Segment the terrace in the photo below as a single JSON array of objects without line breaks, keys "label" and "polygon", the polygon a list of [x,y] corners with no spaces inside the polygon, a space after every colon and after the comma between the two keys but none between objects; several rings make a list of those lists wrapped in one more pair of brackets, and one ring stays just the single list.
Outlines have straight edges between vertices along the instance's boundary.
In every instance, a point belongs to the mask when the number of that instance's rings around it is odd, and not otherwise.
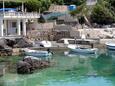
[{"label": "terrace", "polygon": [[[26,12],[26,7],[25,9],[23,2],[24,4],[24,2],[20,0],[0,0],[1,1],[2,1],[2,3],[3,7],[1,8],[0,9],[0,37],[8,37],[15,36],[13,37],[20,36],[26,36],[27,30],[26,26],[29,19],[30,20],[36,19],[40,18],[40,14],[36,12]],[[19,7],[15,8],[5,8],[5,2],[8,1],[14,1],[12,2],[20,1],[22,4],[20,10],[16,9]]]}]

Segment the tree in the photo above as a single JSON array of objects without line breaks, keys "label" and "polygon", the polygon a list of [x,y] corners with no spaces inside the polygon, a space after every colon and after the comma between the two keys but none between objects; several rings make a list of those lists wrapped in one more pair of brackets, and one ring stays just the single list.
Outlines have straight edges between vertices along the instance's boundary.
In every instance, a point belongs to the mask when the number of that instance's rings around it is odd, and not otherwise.
[{"label": "tree", "polygon": [[64,0],[51,0],[51,3],[54,4],[63,5],[64,4]]},{"label": "tree", "polygon": [[33,11],[40,12],[38,11],[42,12],[48,10],[49,6],[50,6],[51,2],[50,0],[27,0],[25,3],[26,6],[28,11],[32,12]]},{"label": "tree", "polygon": [[[21,4],[20,2],[15,2],[9,1],[11,2],[5,2],[5,7],[8,8],[14,8],[22,5]],[[4,7],[3,6],[3,3],[1,1],[0,3],[0,8]]]},{"label": "tree", "polygon": [[86,0],[64,0],[64,3],[69,5],[74,4],[74,5],[78,6],[84,3]]},{"label": "tree", "polygon": [[115,20],[115,16],[114,16],[112,11],[107,7],[108,3],[106,2],[102,2],[100,3],[99,3],[95,6],[91,15],[92,22],[100,24],[110,24],[114,22]]}]

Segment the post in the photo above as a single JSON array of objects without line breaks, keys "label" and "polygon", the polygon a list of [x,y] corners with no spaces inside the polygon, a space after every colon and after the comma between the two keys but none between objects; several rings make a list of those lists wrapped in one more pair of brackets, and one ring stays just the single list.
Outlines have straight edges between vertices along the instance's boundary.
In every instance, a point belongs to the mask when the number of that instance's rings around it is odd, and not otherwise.
[{"label": "post", "polygon": [[4,31],[5,29],[4,33],[5,31],[5,36],[7,36],[7,20],[4,20]]},{"label": "post", "polygon": [[21,28],[20,23],[20,19],[18,19],[17,22],[17,31],[18,35],[21,35]]},{"label": "post", "polygon": [[23,19],[22,23],[23,27],[23,35],[26,36],[26,19]]},{"label": "post", "polygon": [[4,35],[4,30],[3,19],[0,19],[0,36],[3,37]]},{"label": "post", "polygon": [[22,0],[22,6],[21,11],[24,12],[24,4]]},{"label": "post", "polygon": [[5,9],[5,5],[4,0],[3,1],[3,14],[4,16]]}]

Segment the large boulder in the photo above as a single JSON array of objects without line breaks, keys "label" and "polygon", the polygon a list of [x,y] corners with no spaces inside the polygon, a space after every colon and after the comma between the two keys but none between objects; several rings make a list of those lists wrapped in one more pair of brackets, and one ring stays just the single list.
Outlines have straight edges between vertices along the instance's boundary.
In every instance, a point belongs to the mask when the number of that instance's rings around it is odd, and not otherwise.
[{"label": "large boulder", "polygon": [[1,45],[4,49],[13,48],[13,47],[16,43],[15,44],[15,40],[8,39],[2,38],[0,40],[0,47]]},{"label": "large boulder", "polygon": [[6,45],[13,48],[16,43],[16,41],[14,40],[6,39]]},{"label": "large boulder", "polygon": [[28,62],[20,61],[17,63],[17,73],[22,74],[29,73],[33,72],[31,70],[31,66]]},{"label": "large boulder", "polygon": [[23,61],[19,61],[17,64],[17,73],[22,74],[28,73],[32,73],[34,71],[32,70],[38,69],[42,69],[50,66],[50,62],[48,61],[39,60],[30,58],[24,58]]},{"label": "large boulder", "polygon": [[32,47],[32,44],[29,42],[28,41],[26,38],[18,38],[14,40],[16,41],[16,43],[15,47],[23,48],[28,47]]},{"label": "large boulder", "polygon": [[0,40],[0,56],[7,56],[12,55],[12,50],[11,46],[8,45],[8,41],[6,39],[2,38]]},{"label": "large boulder", "polygon": [[9,47],[7,44],[7,40],[3,38],[1,38],[0,41],[0,49],[10,48]]}]

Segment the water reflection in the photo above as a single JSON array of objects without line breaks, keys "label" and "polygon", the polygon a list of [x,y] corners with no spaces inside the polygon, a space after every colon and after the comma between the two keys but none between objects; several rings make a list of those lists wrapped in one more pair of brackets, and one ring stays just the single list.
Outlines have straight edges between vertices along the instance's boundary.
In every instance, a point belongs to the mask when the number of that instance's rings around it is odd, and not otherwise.
[{"label": "water reflection", "polygon": [[115,50],[105,50],[107,51],[106,54],[111,57],[115,59]]},{"label": "water reflection", "polygon": [[104,52],[103,54],[100,54],[98,58],[93,60],[92,61],[91,63],[94,69],[95,70],[99,73],[97,74],[104,76],[102,75],[107,76],[111,76],[115,75],[115,60],[113,60],[113,58],[108,55],[107,56]]},{"label": "water reflection", "polygon": [[71,57],[78,56],[81,58],[85,58],[90,57],[97,58],[98,57],[98,53],[94,54],[87,54],[81,53],[77,53],[70,51],[66,51],[65,50],[64,55],[67,56]]}]

